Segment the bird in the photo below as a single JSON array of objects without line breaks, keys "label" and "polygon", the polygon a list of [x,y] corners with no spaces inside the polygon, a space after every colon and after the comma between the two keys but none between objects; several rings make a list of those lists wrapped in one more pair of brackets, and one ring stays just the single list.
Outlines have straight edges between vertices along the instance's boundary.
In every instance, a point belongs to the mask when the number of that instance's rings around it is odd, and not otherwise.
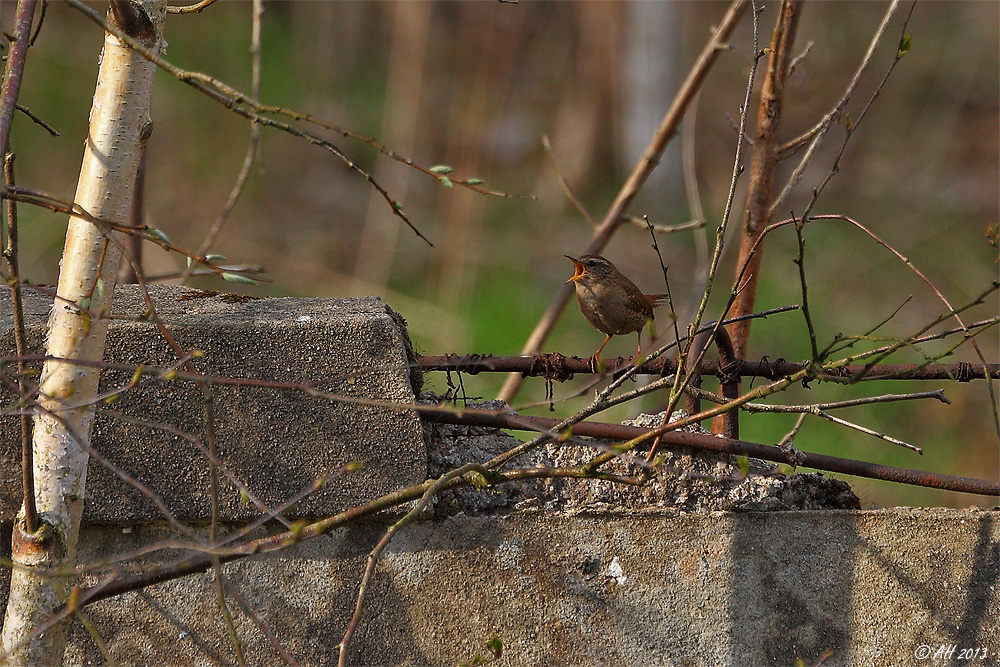
[{"label": "bird", "polygon": [[581,312],[591,325],[606,335],[606,339],[597,350],[587,361],[595,366],[600,354],[612,336],[637,332],[639,344],[636,355],[638,359],[641,349],[641,332],[646,323],[653,319],[653,309],[667,300],[667,294],[645,294],[607,259],[597,255],[584,255],[578,258],[563,255],[574,263],[575,273],[566,283],[573,283]]}]

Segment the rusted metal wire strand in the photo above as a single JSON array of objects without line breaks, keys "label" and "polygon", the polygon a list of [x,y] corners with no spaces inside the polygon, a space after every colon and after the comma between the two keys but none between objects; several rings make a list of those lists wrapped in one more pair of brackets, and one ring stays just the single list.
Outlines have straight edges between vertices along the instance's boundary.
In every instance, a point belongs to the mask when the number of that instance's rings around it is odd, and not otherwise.
[{"label": "rusted metal wire strand", "polygon": [[[548,377],[560,381],[572,378],[575,374],[590,374],[595,373],[586,360],[575,357],[566,357],[556,352],[536,355],[496,357],[489,355],[454,355],[418,356],[418,363],[424,371],[438,371],[449,370],[473,375],[485,372],[518,372],[528,377]],[[983,365],[961,362],[949,364],[880,364],[872,366],[862,379],[867,380],[949,380],[968,381],[985,378]],[[739,360],[721,369],[714,359],[703,363],[700,370],[703,375],[753,377],[765,378],[773,381],[793,374],[806,367],[807,363],[791,362],[780,359],[771,362],[765,359],[760,361]],[[663,376],[676,372],[676,360],[659,358],[648,362],[639,369],[640,374]],[[862,371],[865,365],[853,364],[840,368],[836,374],[817,374],[816,380],[845,380]],[[606,368],[628,368],[628,359],[620,358],[606,360]],[[990,379],[1000,379],[1000,364],[987,364]]]},{"label": "rusted metal wire strand", "polygon": [[[790,463],[814,469],[937,489],[982,495],[1000,496],[1000,482],[934,473],[807,452],[796,452],[796,461],[789,461],[789,454],[773,446],[703,434],[674,431],[663,434],[662,443],[668,446],[681,446],[736,455],[745,455],[779,463]],[[475,411],[457,411],[420,405],[419,411],[423,420],[485,427],[540,431],[553,429],[559,422],[555,419],[521,415]],[[626,441],[644,434],[649,429],[596,422],[579,422],[571,428],[574,435],[613,440]]]}]

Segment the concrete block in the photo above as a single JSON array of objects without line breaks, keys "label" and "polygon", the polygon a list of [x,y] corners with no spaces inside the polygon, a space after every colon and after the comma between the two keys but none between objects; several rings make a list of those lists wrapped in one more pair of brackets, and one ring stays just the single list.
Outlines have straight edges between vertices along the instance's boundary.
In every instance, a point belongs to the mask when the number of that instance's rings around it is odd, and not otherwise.
[{"label": "concrete block", "polygon": [[[993,665],[1000,648],[1000,511],[895,509],[891,510],[687,514],[671,511],[582,515],[522,511],[504,516],[460,516],[408,526],[390,543],[369,590],[364,618],[355,636],[349,664],[364,667],[454,665],[488,653],[485,643],[495,634],[504,644],[501,666],[791,666],[798,660],[830,667],[966,664]],[[336,665],[338,645],[351,614],[366,556],[386,527],[366,522],[273,556],[226,564],[225,573],[285,649],[303,665]],[[114,657],[123,664],[235,664],[234,653],[217,608],[213,577],[204,573],[87,608]],[[108,531],[80,541],[107,551],[84,556],[95,559],[168,538],[166,531],[149,526],[117,537]],[[279,655],[249,617],[236,613],[237,629],[251,666],[280,664]],[[66,664],[93,664],[105,661],[78,623]],[[980,651],[986,660],[919,659],[920,651],[951,647]]]},{"label": "concrete block", "polygon": [[[354,399],[412,403],[420,378],[402,319],[377,298],[347,299],[284,298],[263,299],[169,286],[154,286],[149,289],[159,315],[184,350],[201,350],[205,357],[194,361],[199,371],[213,377],[312,383],[322,392]],[[418,418],[410,411],[329,399],[304,392],[218,384],[211,389],[218,455],[229,471],[270,508],[302,494],[321,474],[334,474],[352,460],[364,464],[361,471],[332,480],[327,487],[299,502],[296,514],[327,515],[398,488],[425,480],[427,459]],[[91,446],[158,496],[178,519],[209,518],[210,496],[207,458],[195,445],[159,424],[205,440],[205,399],[192,382],[149,380],[102,410],[95,423]],[[129,522],[164,518],[149,499],[92,458],[88,473],[85,521]],[[152,322],[122,319],[111,322],[105,360],[132,365],[167,366],[177,359]],[[10,522],[20,505],[18,418],[7,413],[0,420],[4,445],[0,457],[0,519]],[[261,515],[222,474],[220,509],[222,519],[254,518]],[[34,349],[39,352],[51,301],[26,292],[25,316]],[[136,286],[124,285],[117,289],[114,314],[137,318],[147,310]],[[9,293],[3,291],[0,303],[1,354],[13,355]],[[102,392],[126,384],[133,373],[113,370],[102,377]],[[2,396],[9,406],[13,396],[9,391]]]}]

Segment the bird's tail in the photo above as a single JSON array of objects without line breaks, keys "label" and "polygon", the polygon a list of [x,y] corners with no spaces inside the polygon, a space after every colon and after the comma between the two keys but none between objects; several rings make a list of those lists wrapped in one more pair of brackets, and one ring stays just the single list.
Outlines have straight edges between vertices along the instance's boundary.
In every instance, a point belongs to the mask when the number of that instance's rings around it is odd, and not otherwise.
[{"label": "bird's tail", "polygon": [[651,294],[647,296],[650,300],[654,308],[664,305],[669,301],[669,294]]}]

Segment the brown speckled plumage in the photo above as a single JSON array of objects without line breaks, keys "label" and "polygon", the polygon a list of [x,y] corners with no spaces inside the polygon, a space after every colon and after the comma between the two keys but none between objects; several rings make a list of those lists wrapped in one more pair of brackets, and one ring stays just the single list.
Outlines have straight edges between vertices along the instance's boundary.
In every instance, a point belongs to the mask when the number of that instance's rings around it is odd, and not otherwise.
[{"label": "brown speckled plumage", "polygon": [[589,323],[608,337],[590,360],[595,360],[612,336],[633,333],[641,333],[642,328],[653,318],[653,308],[665,299],[665,295],[646,295],[608,260],[598,255],[585,255],[579,258],[565,256],[572,261],[576,270],[568,282],[574,282],[577,298],[581,311]]}]

